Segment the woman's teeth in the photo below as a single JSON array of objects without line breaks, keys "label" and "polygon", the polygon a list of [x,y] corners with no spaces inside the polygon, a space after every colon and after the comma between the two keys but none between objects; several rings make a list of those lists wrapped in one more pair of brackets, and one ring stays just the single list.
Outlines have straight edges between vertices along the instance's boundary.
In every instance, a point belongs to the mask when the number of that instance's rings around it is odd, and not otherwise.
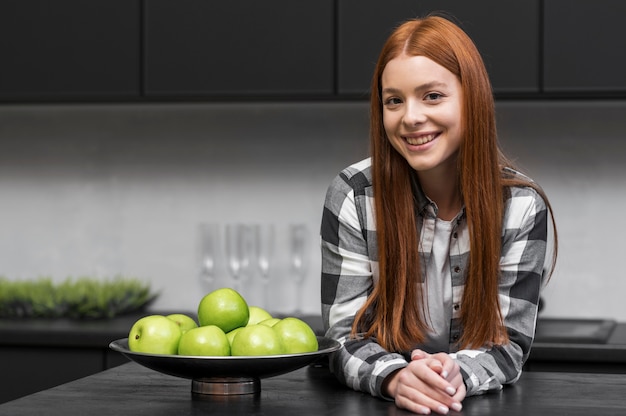
[{"label": "woman's teeth", "polygon": [[436,136],[435,134],[429,134],[431,135],[427,135],[418,137],[405,137],[405,139],[409,145],[422,145],[429,142],[433,140]]}]

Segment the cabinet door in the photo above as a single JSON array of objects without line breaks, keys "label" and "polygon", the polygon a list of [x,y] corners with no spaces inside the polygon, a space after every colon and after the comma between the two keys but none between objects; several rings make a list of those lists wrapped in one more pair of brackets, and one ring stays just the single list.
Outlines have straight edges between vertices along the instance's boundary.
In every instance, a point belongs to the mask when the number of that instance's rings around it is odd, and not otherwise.
[{"label": "cabinet door", "polygon": [[2,61],[0,68],[0,100],[31,100],[139,97],[139,52],[140,0],[3,0],[0,4],[0,54]]},{"label": "cabinet door", "polygon": [[145,0],[145,91],[148,96],[175,96],[232,97],[300,95],[309,96],[333,94],[333,0],[238,0],[218,1],[196,0]]},{"label": "cabinet door", "polygon": [[366,95],[378,54],[386,38],[393,28],[406,19],[425,15],[431,12],[443,12],[459,23],[475,42],[485,61],[495,92],[503,94],[534,93],[539,92],[539,53],[540,13],[539,0],[510,1],[492,0],[477,1],[457,0],[443,1],[390,0],[383,2],[371,0],[338,0],[338,88],[340,94]]},{"label": "cabinet door", "polygon": [[0,367],[3,376],[2,389],[0,389],[0,403],[15,399],[99,372],[103,370],[102,350],[98,349],[63,347],[43,347],[20,345],[18,346],[0,346]]},{"label": "cabinet door", "polygon": [[545,0],[545,9],[544,90],[550,93],[604,93],[608,95],[626,92],[626,25],[624,21],[626,14],[626,2],[613,0]]}]

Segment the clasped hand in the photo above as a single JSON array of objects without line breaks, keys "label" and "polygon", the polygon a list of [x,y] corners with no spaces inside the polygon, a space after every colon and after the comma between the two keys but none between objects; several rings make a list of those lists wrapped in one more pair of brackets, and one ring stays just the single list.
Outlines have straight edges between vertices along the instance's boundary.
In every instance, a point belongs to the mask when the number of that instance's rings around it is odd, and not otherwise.
[{"label": "clasped hand", "polygon": [[461,401],[465,398],[466,390],[459,366],[447,353],[429,354],[421,350],[413,350],[408,366],[391,375],[386,382],[385,387],[386,393],[395,399],[396,406],[420,414],[429,414],[435,412],[446,415],[450,409],[459,412],[462,408]]}]

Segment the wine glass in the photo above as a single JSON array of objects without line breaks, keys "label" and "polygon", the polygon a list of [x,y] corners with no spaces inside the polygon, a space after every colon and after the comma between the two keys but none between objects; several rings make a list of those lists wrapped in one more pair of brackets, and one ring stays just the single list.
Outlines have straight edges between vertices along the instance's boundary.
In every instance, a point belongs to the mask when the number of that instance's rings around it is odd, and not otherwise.
[{"label": "wine glass", "polygon": [[200,280],[210,288],[211,288],[215,281],[217,264],[220,253],[220,244],[219,225],[215,223],[201,223],[199,226],[199,241],[200,267]]},{"label": "wine glass", "polygon": [[242,224],[227,224],[225,228],[225,247],[228,266],[233,282],[233,289],[240,292],[241,284],[241,276],[243,257],[243,245],[241,235]]},{"label": "wine glass", "polygon": [[289,239],[290,247],[291,269],[293,273],[296,286],[296,306],[295,310],[296,314],[301,313],[302,295],[303,287],[305,280],[308,264],[307,252],[309,236],[307,226],[304,224],[293,224],[289,226]]},{"label": "wine glass", "polygon": [[275,230],[273,224],[255,224],[253,228],[255,253],[260,276],[263,287],[263,303],[266,308],[269,307],[269,286],[270,276],[269,274],[274,252]]},{"label": "wine glass", "polygon": [[227,224],[225,240],[226,244],[226,254],[228,262],[228,267],[232,277],[233,283],[233,289],[237,291],[241,294],[244,286],[245,280],[252,264],[253,248],[253,244],[252,235],[250,227],[244,224]]}]

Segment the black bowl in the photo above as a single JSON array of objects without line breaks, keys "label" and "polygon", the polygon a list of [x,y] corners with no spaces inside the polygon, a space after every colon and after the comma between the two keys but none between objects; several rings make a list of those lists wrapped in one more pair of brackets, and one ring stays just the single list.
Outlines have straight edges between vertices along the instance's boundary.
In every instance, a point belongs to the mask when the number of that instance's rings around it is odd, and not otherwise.
[{"label": "black bowl", "polygon": [[263,356],[189,356],[152,354],[129,351],[127,338],[120,339],[109,343],[110,348],[121,353],[131,360],[143,366],[162,373],[192,380],[192,392],[198,394],[216,394],[223,395],[256,393],[260,391],[260,379],[288,373],[313,363],[322,357],[341,348],[341,344],[333,339],[318,336],[318,350],[314,352]]}]

